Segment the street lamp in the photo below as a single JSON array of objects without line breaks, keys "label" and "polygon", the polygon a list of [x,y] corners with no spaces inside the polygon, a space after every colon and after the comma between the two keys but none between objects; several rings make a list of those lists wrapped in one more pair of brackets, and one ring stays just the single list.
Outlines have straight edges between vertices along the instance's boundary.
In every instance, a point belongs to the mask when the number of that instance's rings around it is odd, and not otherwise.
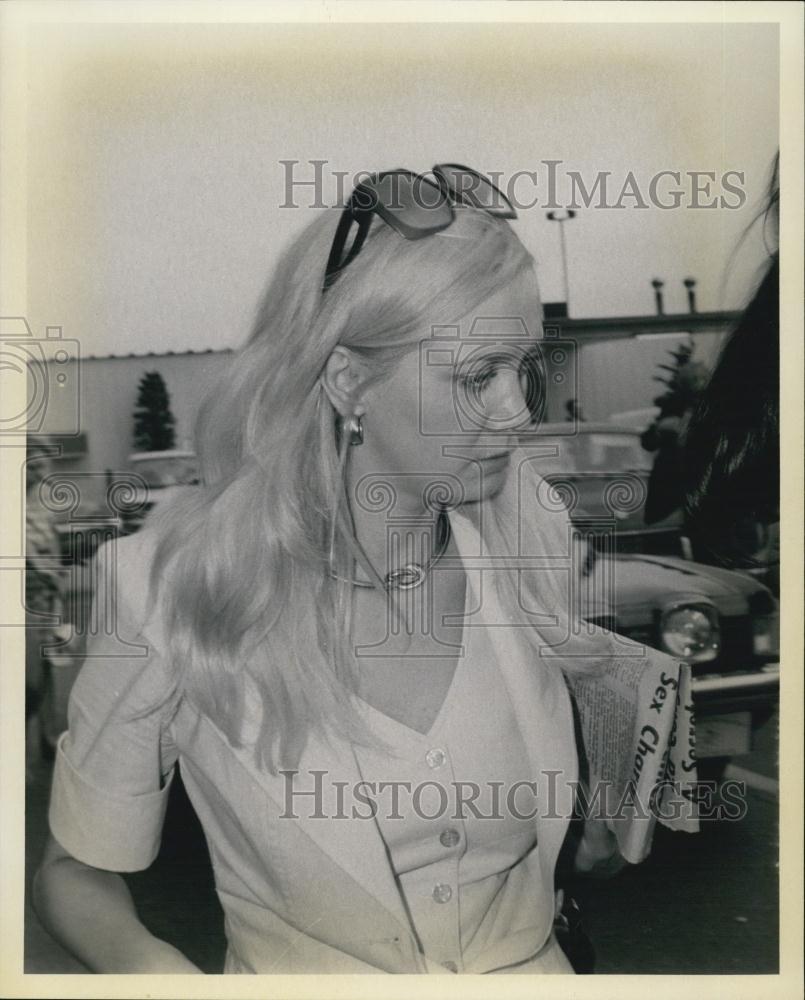
[{"label": "street lamp", "polygon": [[663,293],[664,281],[660,279],[656,278],[651,280],[651,284],[655,294],[655,303],[657,315],[664,315]]},{"label": "street lamp", "polygon": [[683,284],[687,291],[689,313],[694,313],[697,311],[696,306],[695,290],[696,284],[696,279],[690,277],[683,279]]},{"label": "street lamp", "polygon": [[545,214],[549,221],[554,221],[559,223],[563,278],[564,301],[566,305],[567,313],[569,316],[569,292],[568,269],[564,227],[566,222],[575,218],[576,214],[575,210],[567,209],[564,213],[555,211],[550,211]]}]

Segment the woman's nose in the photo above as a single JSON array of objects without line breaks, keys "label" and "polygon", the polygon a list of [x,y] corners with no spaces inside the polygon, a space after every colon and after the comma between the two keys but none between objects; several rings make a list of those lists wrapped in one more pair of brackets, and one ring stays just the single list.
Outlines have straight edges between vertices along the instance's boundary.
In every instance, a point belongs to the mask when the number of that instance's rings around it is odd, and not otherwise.
[{"label": "woman's nose", "polygon": [[533,421],[524,392],[520,373],[512,369],[504,369],[499,372],[489,388],[490,397],[488,401],[488,430],[509,431],[523,429]]}]

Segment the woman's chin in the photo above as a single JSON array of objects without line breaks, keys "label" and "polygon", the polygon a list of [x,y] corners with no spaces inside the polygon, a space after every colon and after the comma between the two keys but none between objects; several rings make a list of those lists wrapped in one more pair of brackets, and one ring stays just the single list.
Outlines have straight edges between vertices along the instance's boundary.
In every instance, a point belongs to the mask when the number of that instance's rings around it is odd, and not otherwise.
[{"label": "woman's chin", "polygon": [[502,490],[505,482],[505,476],[496,477],[490,477],[484,485],[483,495],[482,499],[492,499],[498,495]]},{"label": "woman's chin", "polygon": [[480,483],[476,481],[466,492],[466,502],[480,502],[496,497],[503,489],[509,471],[508,466],[498,471],[485,473]]}]

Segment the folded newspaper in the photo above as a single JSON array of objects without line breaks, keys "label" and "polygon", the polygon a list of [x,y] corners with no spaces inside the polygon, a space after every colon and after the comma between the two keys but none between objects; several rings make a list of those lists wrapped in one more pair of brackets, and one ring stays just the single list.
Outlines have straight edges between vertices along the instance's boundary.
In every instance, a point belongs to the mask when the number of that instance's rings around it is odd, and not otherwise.
[{"label": "folded newspaper", "polygon": [[588,814],[605,816],[608,827],[615,833],[622,856],[631,863],[640,863],[650,851],[655,821],[673,830],[697,832],[695,741],[690,666],[646,647],[643,654],[613,658],[600,675],[573,678],[569,684],[578,715],[580,770],[589,793],[582,807]]}]

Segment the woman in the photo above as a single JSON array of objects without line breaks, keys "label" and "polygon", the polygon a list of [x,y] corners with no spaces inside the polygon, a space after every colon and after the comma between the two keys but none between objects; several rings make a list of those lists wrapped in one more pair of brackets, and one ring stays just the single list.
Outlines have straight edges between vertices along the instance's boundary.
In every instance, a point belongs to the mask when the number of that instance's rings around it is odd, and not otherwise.
[{"label": "woman", "polygon": [[[116,608],[115,627],[93,643],[72,695],[69,731],[59,744],[50,815],[53,836],[36,882],[37,911],[53,934],[95,971],[198,972],[186,958],[142,927],[119,872],[142,869],[154,861],[175,761],[207,836],[228,932],[227,972],[572,972],[553,935],[555,861],[566,835],[578,768],[566,674],[595,672],[612,649],[608,636],[575,635],[570,607],[571,544],[566,511],[544,492],[533,460],[516,447],[537,405],[531,377],[541,310],[531,260],[507,221],[514,213],[496,189],[473,172],[435,168],[436,183],[393,171],[357,188],[345,209],[320,214],[285,254],[260,306],[253,334],[200,419],[199,447],[205,485],[139,534],[116,543],[115,572],[100,580],[96,606]],[[604,824],[589,822],[576,859],[584,870],[617,854]],[[106,656],[110,634],[130,645],[130,656]]]}]

